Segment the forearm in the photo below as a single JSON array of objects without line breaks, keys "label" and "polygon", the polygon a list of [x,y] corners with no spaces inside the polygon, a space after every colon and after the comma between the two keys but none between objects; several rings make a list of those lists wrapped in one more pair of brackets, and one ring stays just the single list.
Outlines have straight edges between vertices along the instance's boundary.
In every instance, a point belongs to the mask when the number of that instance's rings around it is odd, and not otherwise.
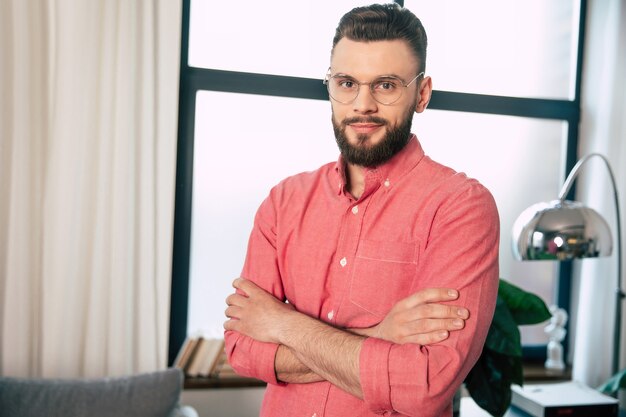
[{"label": "forearm", "polygon": [[302,384],[322,381],[325,379],[318,375],[300,361],[296,355],[287,347],[283,345],[279,345],[275,359],[275,368],[277,380],[286,383],[300,383]]},{"label": "forearm", "polygon": [[280,343],[289,348],[300,362],[318,376],[349,393],[359,398],[363,398],[359,374],[359,358],[363,337],[340,330],[300,313],[293,311],[285,319],[281,330]]}]

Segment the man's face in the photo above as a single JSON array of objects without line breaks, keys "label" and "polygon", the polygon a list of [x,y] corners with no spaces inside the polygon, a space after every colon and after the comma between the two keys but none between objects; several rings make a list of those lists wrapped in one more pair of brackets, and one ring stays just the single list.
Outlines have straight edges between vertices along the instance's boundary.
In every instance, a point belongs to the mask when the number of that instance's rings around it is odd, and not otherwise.
[{"label": "man's face", "polygon": [[[421,76],[407,88],[403,87],[400,99],[387,106],[374,100],[368,85],[362,85],[355,100],[348,104],[343,104],[332,99],[332,121],[337,142],[341,152],[347,162],[357,165],[372,167],[382,164],[388,160],[405,146],[409,137],[413,113],[423,111],[430,97],[430,89],[426,99],[419,94],[421,84],[425,82],[430,85],[430,79],[423,81]],[[331,75],[341,74],[363,83],[367,83],[382,76],[394,76],[407,83],[417,75],[418,69],[417,60],[404,40],[366,42],[357,42],[344,38],[336,44],[331,61]]]}]

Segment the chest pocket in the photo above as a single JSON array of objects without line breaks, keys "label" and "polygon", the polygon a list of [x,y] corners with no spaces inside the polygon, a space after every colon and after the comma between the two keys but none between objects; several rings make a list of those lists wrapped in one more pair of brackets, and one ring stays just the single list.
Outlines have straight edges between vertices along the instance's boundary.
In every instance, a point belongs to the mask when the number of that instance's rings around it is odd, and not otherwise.
[{"label": "chest pocket", "polygon": [[350,284],[349,298],[352,303],[377,316],[384,317],[395,303],[410,294],[410,289],[417,270],[419,245],[415,242],[385,242],[365,240],[360,242],[355,261],[353,273]]}]

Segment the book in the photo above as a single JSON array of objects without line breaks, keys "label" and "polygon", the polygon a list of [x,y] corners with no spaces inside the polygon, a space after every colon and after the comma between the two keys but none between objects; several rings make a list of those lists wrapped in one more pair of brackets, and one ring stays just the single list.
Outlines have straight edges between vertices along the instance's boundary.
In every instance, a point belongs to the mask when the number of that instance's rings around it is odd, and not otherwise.
[{"label": "book", "polygon": [[176,367],[184,370],[195,347],[198,341],[197,337],[188,336],[183,343],[174,361],[174,367]]},{"label": "book", "polygon": [[213,374],[221,354],[224,350],[224,339],[205,339],[203,349],[205,350],[200,360],[198,371],[198,376],[208,377]]},{"label": "book", "polygon": [[534,417],[589,417],[604,416],[609,417],[618,416],[618,400],[591,388],[577,381],[568,381],[568,382],[545,384],[528,384],[523,387],[512,385],[512,406]]},{"label": "book", "polygon": [[204,352],[203,344],[204,345],[205,338],[200,336],[196,338],[191,348],[191,352],[183,366],[184,373],[187,375],[192,376],[197,374],[197,370],[199,366],[200,361],[200,357]]},{"label": "book", "polygon": [[209,377],[214,373],[219,360],[224,350],[224,339],[198,337],[194,343],[192,342],[189,348],[191,352],[181,367],[184,371],[186,376],[193,377]]}]

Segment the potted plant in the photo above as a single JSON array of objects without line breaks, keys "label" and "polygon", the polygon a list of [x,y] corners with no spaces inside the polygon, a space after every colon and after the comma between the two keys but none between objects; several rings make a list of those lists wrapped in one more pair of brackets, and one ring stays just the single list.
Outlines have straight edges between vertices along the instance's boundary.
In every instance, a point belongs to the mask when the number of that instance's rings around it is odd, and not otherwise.
[{"label": "potted plant", "polygon": [[622,369],[606,381],[599,387],[597,389],[603,393],[609,395],[613,395],[617,393],[621,389],[626,388],[626,369]]},{"label": "potted plant", "polygon": [[518,326],[523,325],[537,324],[549,319],[551,314],[543,300],[539,297],[520,288],[504,280],[500,279],[494,318],[490,327],[482,353],[477,362],[464,381],[465,386],[473,400],[482,408],[494,416],[502,417],[510,405],[511,399],[511,384],[523,384],[522,354],[521,339]]}]

